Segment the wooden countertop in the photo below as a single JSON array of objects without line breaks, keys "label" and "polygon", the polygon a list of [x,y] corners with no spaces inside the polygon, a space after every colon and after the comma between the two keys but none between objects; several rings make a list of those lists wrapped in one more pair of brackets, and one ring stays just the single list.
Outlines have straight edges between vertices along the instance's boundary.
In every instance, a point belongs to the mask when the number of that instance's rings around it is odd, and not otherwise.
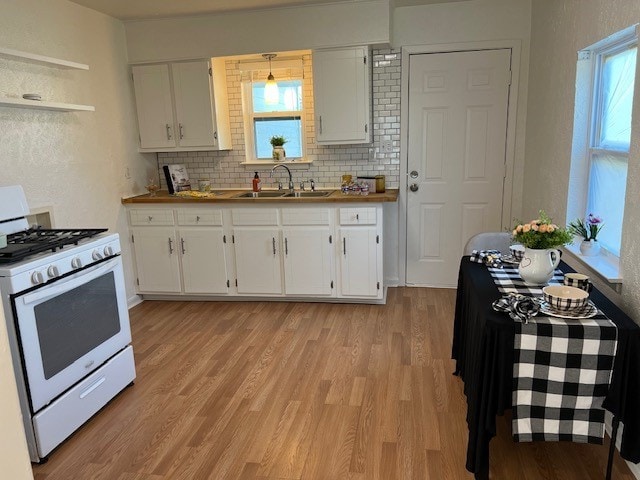
[{"label": "wooden countertop", "polygon": [[331,194],[325,197],[290,197],[234,198],[239,194],[248,192],[248,190],[229,190],[215,191],[206,197],[186,197],[171,195],[166,191],[158,191],[154,197],[146,194],[122,199],[122,204],[128,205],[133,204],[177,204],[230,203],[258,204],[271,203],[371,203],[396,202],[398,197],[398,189],[387,189],[385,193],[371,193],[367,195],[344,195],[338,190],[333,190]]}]

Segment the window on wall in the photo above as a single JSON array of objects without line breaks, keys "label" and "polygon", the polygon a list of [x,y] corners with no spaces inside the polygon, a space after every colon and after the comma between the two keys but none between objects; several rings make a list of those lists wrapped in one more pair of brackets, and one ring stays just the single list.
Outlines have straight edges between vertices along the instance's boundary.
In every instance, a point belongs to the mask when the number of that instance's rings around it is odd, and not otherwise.
[{"label": "window on wall", "polygon": [[[576,102],[576,117],[574,123],[574,148],[581,131],[585,132],[587,148],[585,154],[574,156],[573,161],[585,161],[583,177],[586,181],[582,188],[584,201],[582,210],[573,210],[583,217],[593,214],[603,218],[605,226],[598,235],[598,240],[603,247],[616,256],[620,255],[631,134],[632,112],[638,45],[638,37],[634,26],[610,37],[581,52],[579,57],[589,64],[581,66],[578,60],[577,97],[581,89],[589,95],[590,107],[583,115],[578,115],[579,107]],[[572,174],[581,169],[572,165]],[[573,211],[570,204],[567,211]],[[569,204],[573,200],[570,193]]]},{"label": "window on wall", "polygon": [[273,71],[278,87],[278,99],[276,103],[270,103],[265,100],[265,88],[268,71],[261,70],[249,72],[243,76],[243,99],[246,160],[250,162],[259,161],[273,161],[270,139],[274,136],[281,136],[285,138],[286,142],[284,146],[287,159],[301,159],[304,155],[304,93],[302,73],[301,69],[274,69]]}]

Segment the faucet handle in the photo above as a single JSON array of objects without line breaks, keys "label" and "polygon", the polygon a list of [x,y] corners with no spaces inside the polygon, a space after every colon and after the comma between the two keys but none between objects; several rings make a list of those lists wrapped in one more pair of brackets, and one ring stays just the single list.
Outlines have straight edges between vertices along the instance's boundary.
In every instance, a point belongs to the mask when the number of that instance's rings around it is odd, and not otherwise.
[{"label": "faucet handle", "polygon": [[314,191],[315,191],[315,183],[313,179],[309,179],[310,185],[311,190]]},{"label": "faucet handle", "polygon": [[283,186],[282,182],[279,181],[277,182],[278,190],[283,190]]},{"label": "faucet handle", "polygon": [[304,180],[300,182],[300,190],[303,191],[305,190],[305,184]]}]

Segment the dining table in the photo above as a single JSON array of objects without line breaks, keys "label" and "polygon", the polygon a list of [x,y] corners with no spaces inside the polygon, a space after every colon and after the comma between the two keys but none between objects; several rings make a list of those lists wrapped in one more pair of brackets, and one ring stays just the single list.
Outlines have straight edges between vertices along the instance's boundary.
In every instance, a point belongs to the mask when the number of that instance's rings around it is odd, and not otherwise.
[{"label": "dining table", "polygon": [[[464,256],[460,262],[455,311],[452,357],[455,361],[455,373],[463,380],[467,406],[468,438],[466,468],[480,480],[487,479],[489,474],[489,442],[496,434],[496,418],[512,408],[512,394],[514,383],[514,356],[515,322],[506,313],[493,310],[492,303],[503,295],[499,290],[487,266],[482,263],[473,262],[469,256]],[[593,288],[589,298],[601,312],[614,323],[618,331],[618,341],[609,388],[602,407],[613,415],[614,438],[619,422],[623,425],[620,453],[621,457],[634,463],[640,462],[640,339],[640,327],[598,289]],[[611,442],[607,475],[611,476],[611,461],[616,443]],[[575,271],[564,262],[560,262],[559,269],[565,273]]]}]

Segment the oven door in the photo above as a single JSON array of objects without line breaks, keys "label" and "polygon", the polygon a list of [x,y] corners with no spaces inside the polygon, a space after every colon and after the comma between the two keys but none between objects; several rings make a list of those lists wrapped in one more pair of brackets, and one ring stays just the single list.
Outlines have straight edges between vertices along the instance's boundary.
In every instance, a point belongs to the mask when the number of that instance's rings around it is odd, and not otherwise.
[{"label": "oven door", "polygon": [[129,344],[131,337],[121,258],[117,256],[93,266],[76,274],[45,285],[41,288],[12,298],[32,410],[36,412],[70,387],[83,378]]}]

